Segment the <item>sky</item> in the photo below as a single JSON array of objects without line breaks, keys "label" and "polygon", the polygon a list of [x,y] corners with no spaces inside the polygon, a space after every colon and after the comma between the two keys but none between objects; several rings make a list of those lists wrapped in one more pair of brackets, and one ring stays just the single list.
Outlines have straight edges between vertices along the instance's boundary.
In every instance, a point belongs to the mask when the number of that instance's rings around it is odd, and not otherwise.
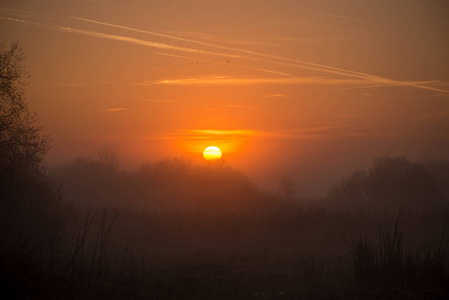
[{"label": "sky", "polygon": [[220,1],[144,0],[78,1],[56,0],[0,0],[0,35],[4,41],[17,41],[27,56],[25,64],[30,74],[26,97],[31,110],[38,113],[45,132],[52,137],[52,146],[46,158],[50,167],[83,155],[94,155],[100,147],[111,146],[121,154],[123,167],[133,167],[144,161],[182,156],[202,164],[202,149],[212,145],[220,147],[227,163],[245,172],[262,188],[274,188],[282,175],[294,173],[299,182],[300,192],[305,195],[324,194],[332,183],[356,169],[369,166],[375,157],[403,155],[412,160],[449,160],[449,3],[445,1],[364,1],[238,0]]}]

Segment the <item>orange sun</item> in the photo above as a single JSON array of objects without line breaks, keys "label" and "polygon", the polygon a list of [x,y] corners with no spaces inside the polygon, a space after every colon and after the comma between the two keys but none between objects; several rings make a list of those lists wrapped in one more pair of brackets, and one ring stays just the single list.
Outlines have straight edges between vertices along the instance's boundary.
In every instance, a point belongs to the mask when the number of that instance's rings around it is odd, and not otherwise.
[{"label": "orange sun", "polygon": [[203,151],[203,155],[204,159],[211,161],[218,160],[222,157],[222,153],[220,149],[218,147],[214,146],[209,146]]}]

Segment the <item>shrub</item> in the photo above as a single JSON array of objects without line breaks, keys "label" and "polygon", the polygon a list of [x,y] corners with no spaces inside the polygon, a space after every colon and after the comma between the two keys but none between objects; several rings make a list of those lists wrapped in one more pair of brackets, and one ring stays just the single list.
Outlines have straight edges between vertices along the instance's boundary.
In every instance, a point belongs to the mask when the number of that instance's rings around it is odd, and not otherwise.
[{"label": "shrub", "polygon": [[440,188],[433,176],[422,163],[412,163],[402,157],[382,157],[375,160],[372,168],[367,171],[360,170],[353,173],[350,177],[344,178],[336,185],[332,188],[329,197],[336,203],[346,206],[355,206],[357,207],[391,209],[395,210],[400,209],[419,209],[432,207],[440,203],[442,199]]}]

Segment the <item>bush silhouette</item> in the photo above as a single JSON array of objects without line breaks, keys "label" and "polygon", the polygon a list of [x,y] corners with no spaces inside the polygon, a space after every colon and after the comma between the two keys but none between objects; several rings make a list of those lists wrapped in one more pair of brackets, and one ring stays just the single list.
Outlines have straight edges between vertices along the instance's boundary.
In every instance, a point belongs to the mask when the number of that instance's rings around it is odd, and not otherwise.
[{"label": "bush silhouette", "polygon": [[449,201],[449,161],[435,160],[433,161],[429,161],[425,163],[426,167],[432,174],[441,190],[443,196],[446,203]]},{"label": "bush silhouette", "polygon": [[169,209],[218,209],[247,207],[256,201],[260,201],[261,194],[254,185],[245,175],[223,163],[215,164],[194,165],[191,161],[181,158],[172,158],[143,164],[135,170],[121,170],[103,158],[100,151],[98,157],[85,157],[79,158],[68,164],[60,166],[52,171],[52,177],[62,184],[65,200],[79,204],[95,207],[107,206],[124,207],[138,209],[164,210]]},{"label": "bush silhouette", "polygon": [[355,171],[351,176],[344,178],[330,190],[330,198],[340,204],[346,206],[351,206],[373,208],[391,208],[395,209],[402,208],[427,208],[440,203],[442,198],[439,186],[433,176],[423,164],[419,163],[412,163],[403,157],[383,157],[375,159],[372,168],[367,171],[361,170]]}]

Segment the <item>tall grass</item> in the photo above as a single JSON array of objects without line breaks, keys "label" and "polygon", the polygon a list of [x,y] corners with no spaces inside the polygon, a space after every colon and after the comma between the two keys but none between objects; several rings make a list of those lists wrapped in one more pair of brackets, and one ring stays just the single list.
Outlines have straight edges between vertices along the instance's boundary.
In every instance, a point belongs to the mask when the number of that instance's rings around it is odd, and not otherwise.
[{"label": "tall grass", "polygon": [[449,241],[446,236],[445,231],[445,226],[439,240],[438,244],[430,246],[422,253],[414,253],[410,250],[411,246],[405,243],[404,232],[400,229],[399,224],[400,215],[398,215],[393,230],[389,229],[384,226],[379,226],[377,243],[370,243],[367,237],[360,238],[352,245],[352,254],[355,280],[360,285],[385,288],[420,289],[447,289],[449,286],[449,275],[445,263],[445,253]]},{"label": "tall grass", "polygon": [[[66,206],[56,194],[53,201],[30,203],[22,207],[47,207],[40,213],[21,214],[9,219],[9,229],[2,228],[3,238],[0,242],[3,290],[20,299],[269,299],[303,299],[332,298],[343,299],[354,297],[353,290],[362,291],[367,287],[413,291],[418,289],[447,294],[447,238],[445,233],[439,234],[447,218],[447,211],[437,211],[419,215],[407,214],[401,215],[401,227],[398,218],[394,219],[392,229],[385,225],[378,228],[378,224],[392,222],[388,217],[367,211],[331,210],[323,208],[308,208],[290,203],[260,204],[254,209],[240,208],[223,211],[200,209],[158,211],[108,208],[87,211]],[[365,237],[353,243],[350,256],[345,256],[347,247],[341,238],[351,235],[359,236],[366,231]],[[425,251],[413,255],[412,249],[426,245]],[[424,229],[424,237],[414,238],[420,232],[417,228]],[[410,238],[410,245],[406,243],[405,231]],[[427,246],[428,239],[434,239],[435,243]]]}]

